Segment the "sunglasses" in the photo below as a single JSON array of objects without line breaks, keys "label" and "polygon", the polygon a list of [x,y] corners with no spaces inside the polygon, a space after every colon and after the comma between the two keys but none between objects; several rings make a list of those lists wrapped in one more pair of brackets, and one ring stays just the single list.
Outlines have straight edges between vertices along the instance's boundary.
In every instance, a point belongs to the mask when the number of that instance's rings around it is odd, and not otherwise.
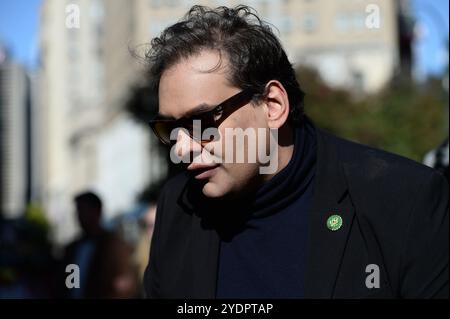
[{"label": "sunglasses", "polygon": [[[214,136],[210,134],[203,134],[204,131],[209,128],[218,128],[221,123],[230,115],[239,108],[249,103],[252,99],[256,92],[250,89],[246,89],[236,94],[214,107],[210,110],[193,115],[176,119],[169,119],[162,117],[159,115],[152,119],[149,123],[153,131],[162,143],[168,145],[177,143],[175,140],[171,140],[170,136],[172,131],[179,128],[184,129],[191,138],[199,142],[203,145],[214,140]],[[194,134],[194,127],[199,130],[200,134]],[[194,120],[201,125],[197,128],[198,123],[194,126]]]}]

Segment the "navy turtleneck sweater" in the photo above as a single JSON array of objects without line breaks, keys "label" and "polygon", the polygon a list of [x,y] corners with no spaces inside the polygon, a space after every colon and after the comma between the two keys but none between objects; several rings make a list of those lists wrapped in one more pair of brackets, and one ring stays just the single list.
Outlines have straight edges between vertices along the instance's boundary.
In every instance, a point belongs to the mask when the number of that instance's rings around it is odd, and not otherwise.
[{"label": "navy turtleneck sweater", "polygon": [[248,216],[238,225],[224,225],[226,235],[221,236],[216,298],[302,298],[304,294],[308,231],[308,217],[310,206],[312,201],[316,159],[316,141],[314,128],[308,120],[301,127],[296,128],[293,155],[288,165],[262,186],[250,200],[244,205],[246,212],[241,212]]}]

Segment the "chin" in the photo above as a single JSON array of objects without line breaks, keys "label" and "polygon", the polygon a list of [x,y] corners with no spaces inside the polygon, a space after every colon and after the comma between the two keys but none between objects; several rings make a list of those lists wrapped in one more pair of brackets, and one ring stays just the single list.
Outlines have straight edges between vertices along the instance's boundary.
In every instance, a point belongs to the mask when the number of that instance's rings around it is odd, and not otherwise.
[{"label": "chin", "polygon": [[228,192],[225,186],[209,181],[203,186],[203,187],[202,191],[205,196],[211,198],[221,198],[225,196],[229,191]]}]

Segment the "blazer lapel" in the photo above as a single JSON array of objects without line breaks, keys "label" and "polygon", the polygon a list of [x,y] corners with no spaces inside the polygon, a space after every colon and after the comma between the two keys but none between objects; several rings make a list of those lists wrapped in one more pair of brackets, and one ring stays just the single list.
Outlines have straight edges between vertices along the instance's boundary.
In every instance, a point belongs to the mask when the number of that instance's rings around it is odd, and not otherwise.
[{"label": "blazer lapel", "polygon": [[[308,263],[305,281],[305,298],[332,298],[340,266],[355,213],[348,191],[344,169],[341,162],[337,145],[338,141],[332,141],[333,137],[316,128],[318,148],[313,204],[310,216],[308,251]],[[339,215],[342,220],[342,226],[338,229],[333,231],[327,227],[327,220],[332,215]]]}]

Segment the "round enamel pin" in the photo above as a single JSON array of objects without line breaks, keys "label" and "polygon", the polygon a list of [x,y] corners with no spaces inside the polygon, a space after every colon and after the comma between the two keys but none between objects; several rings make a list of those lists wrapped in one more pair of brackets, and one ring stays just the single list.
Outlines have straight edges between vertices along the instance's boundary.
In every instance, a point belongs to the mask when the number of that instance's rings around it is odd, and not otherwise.
[{"label": "round enamel pin", "polygon": [[341,216],[337,215],[331,215],[327,220],[327,226],[329,230],[334,231],[340,229],[343,223]]}]

